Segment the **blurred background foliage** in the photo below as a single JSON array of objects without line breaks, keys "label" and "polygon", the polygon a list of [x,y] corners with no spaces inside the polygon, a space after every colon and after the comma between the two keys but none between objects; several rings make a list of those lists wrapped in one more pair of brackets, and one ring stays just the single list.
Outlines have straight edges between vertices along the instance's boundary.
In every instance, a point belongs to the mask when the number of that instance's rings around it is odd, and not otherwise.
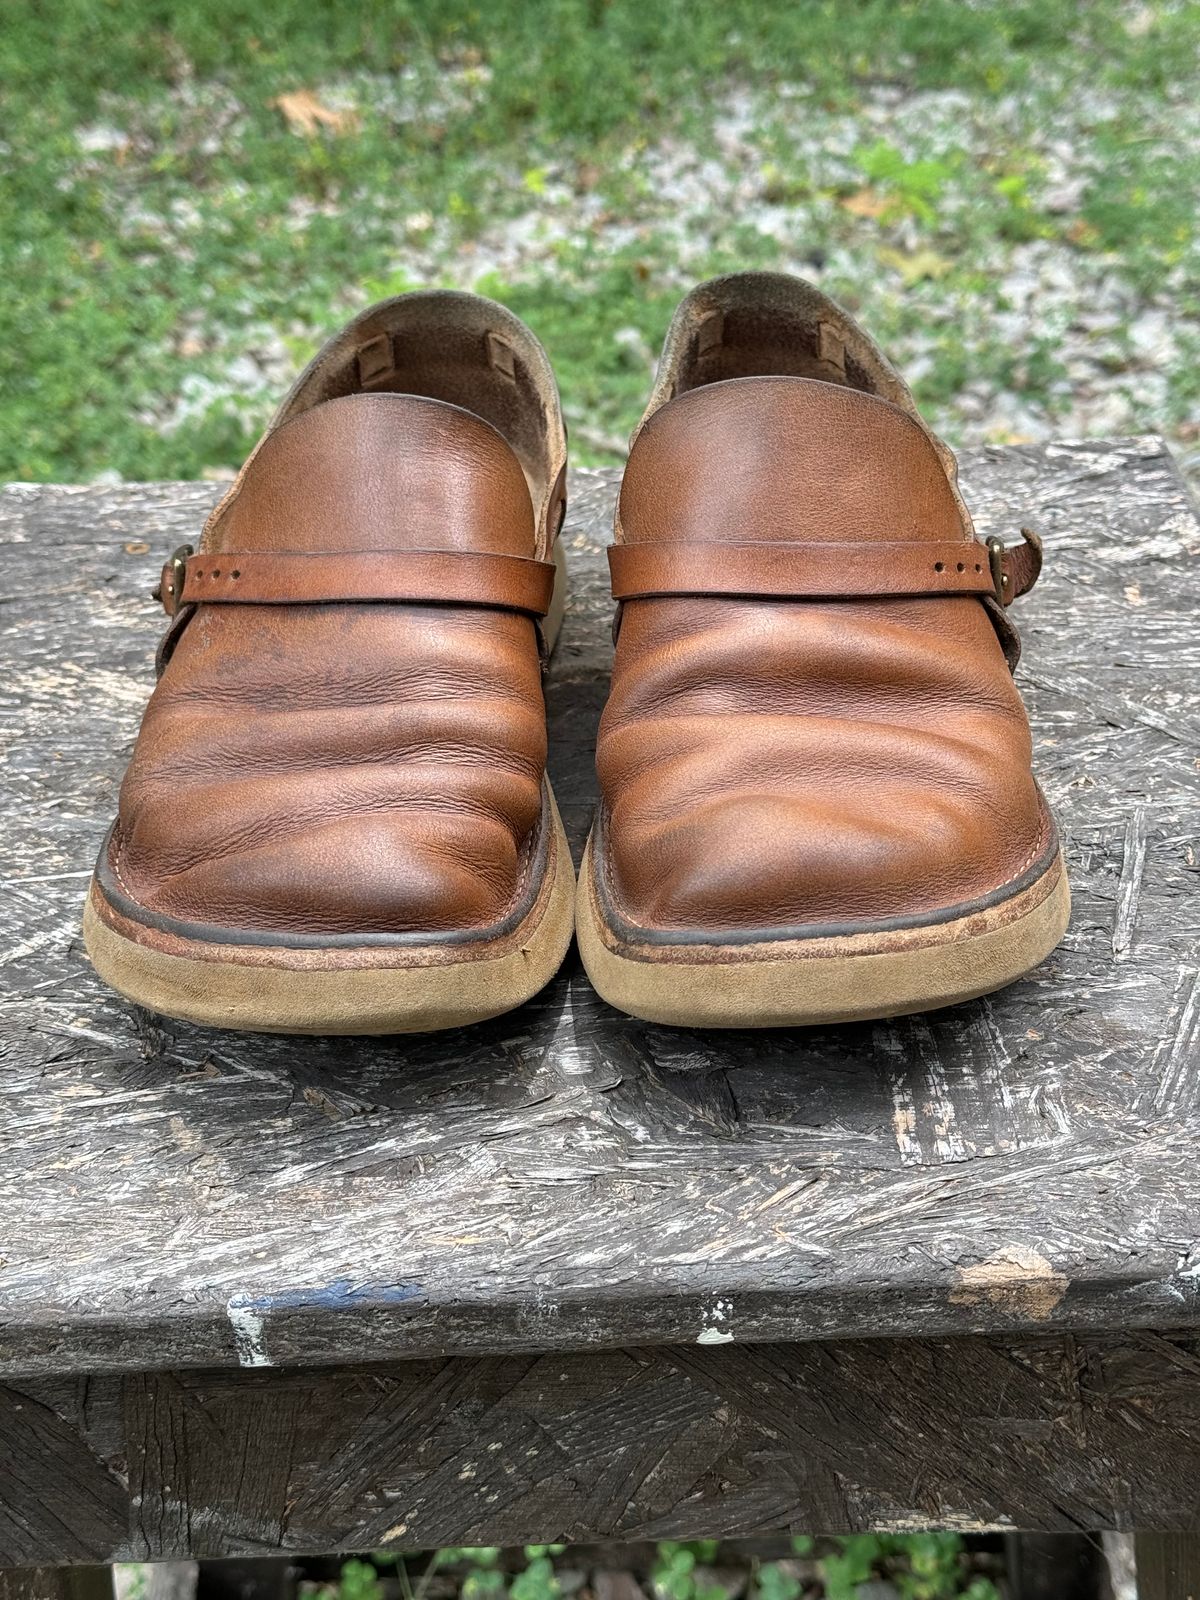
[{"label": "blurred background foliage", "polygon": [[542,336],[558,369],[579,461],[615,461],[638,412],[671,307],[690,283],[713,272],[754,265],[810,275],[867,321],[953,442],[1163,429],[1189,458],[1200,432],[1200,265],[1196,221],[1200,187],[1200,5],[1192,2],[820,0],[371,0],[353,5],[285,0],[7,0],[0,35],[0,478],[219,476],[236,466],[295,369],[328,333],[367,300],[428,282],[482,289],[508,301]]},{"label": "blurred background foliage", "polygon": [[[329,1563],[328,1575],[300,1575],[296,1600],[960,1600],[1001,1600],[1005,1563],[999,1540],[940,1531],[907,1535],[860,1535],[816,1540],[808,1536],[724,1542],[713,1540],[606,1546],[532,1545],[519,1548],[455,1547],[432,1552],[377,1553]],[[121,1568],[117,1587],[122,1600],[146,1600],[148,1567]]]},{"label": "blurred background foliage", "polygon": [[[1012,1591],[1004,1536],[931,1531],[908,1534],[865,1534],[841,1537],[763,1536],[743,1539],[596,1545],[547,1544],[518,1547],[467,1547],[279,1560],[278,1592],[302,1600],[1001,1600]],[[165,1566],[127,1565],[116,1568],[117,1600],[146,1600],[188,1592],[197,1575],[185,1562]],[[1078,1557],[1073,1548],[1062,1569],[1070,1574]]]}]

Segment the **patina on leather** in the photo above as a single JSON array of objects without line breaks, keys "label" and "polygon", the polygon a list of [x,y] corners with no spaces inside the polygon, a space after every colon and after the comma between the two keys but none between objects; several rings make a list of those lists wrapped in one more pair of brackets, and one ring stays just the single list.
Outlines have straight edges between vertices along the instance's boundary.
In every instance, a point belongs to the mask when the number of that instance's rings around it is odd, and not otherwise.
[{"label": "patina on leather", "polygon": [[1041,561],[1036,537],[1009,548],[994,571],[956,487],[953,457],[920,420],[907,389],[864,333],[823,294],[794,280],[747,274],[700,287],[676,315],[651,405],[634,440],[618,503],[613,570],[622,603],[611,690],[597,741],[601,807],[593,848],[601,912],[620,938],[644,943],[803,937],[806,930],[900,928],[999,901],[1055,856],[1054,826],[1032,775],[1029,725],[1010,672],[1017,641],[1001,604],[1031,585]]},{"label": "patina on leather", "polygon": [[233,551],[196,555],[186,545],[166,563],[156,594],[169,616],[196,604],[309,604],[369,602],[460,604],[522,611],[537,617],[546,616],[552,600],[556,567],[553,562],[494,552],[422,549],[355,550],[331,554],[309,551]]},{"label": "patina on leather", "polygon": [[474,297],[433,294],[388,302],[357,319],[301,376],[277,418],[205,528],[199,551],[164,570],[164,601],[175,614],[161,655],[163,671],[142,723],[102,873],[150,926],[310,941],[315,936],[481,934],[506,926],[537,891],[549,824],[544,779],[546,733],[536,618],[549,606],[565,461],[552,377],[526,331],[500,308]]},{"label": "patina on leather", "polygon": [[609,546],[608,555],[614,600],[677,595],[811,599],[952,594],[990,595],[1005,606],[1033,585],[1040,565],[1040,547],[1026,529],[1022,546],[1009,552],[1001,541],[871,540],[843,543],[794,540],[631,543]]}]

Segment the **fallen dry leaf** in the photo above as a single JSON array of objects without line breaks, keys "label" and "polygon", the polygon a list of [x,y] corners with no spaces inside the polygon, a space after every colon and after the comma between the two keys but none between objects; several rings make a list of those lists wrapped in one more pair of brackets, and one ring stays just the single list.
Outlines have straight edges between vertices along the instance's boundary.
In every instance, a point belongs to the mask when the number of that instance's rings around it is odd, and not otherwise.
[{"label": "fallen dry leaf", "polygon": [[907,287],[925,279],[935,280],[949,272],[954,265],[953,261],[929,249],[922,249],[910,254],[891,249],[884,249],[879,252],[880,259],[897,270]]},{"label": "fallen dry leaf", "polygon": [[867,187],[840,199],[839,204],[846,210],[857,216],[874,219],[883,216],[889,209],[892,203],[890,199]]},{"label": "fallen dry leaf", "polygon": [[1081,249],[1090,249],[1096,246],[1100,237],[1097,229],[1084,218],[1078,217],[1065,229],[1065,237],[1072,244]]},{"label": "fallen dry leaf", "polygon": [[315,135],[320,127],[328,128],[333,134],[340,135],[354,131],[358,125],[358,116],[352,109],[338,110],[325,105],[312,90],[301,89],[282,94],[270,102],[271,106],[279,110],[284,117],[290,131],[295,134],[310,137]]}]

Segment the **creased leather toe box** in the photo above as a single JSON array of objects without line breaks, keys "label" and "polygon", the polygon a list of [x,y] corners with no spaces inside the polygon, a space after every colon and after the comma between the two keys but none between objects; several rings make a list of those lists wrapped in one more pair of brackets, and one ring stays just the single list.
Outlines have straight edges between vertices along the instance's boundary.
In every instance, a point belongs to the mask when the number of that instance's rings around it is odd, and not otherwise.
[{"label": "creased leather toe box", "polygon": [[530,620],[510,613],[366,605],[358,606],[204,608],[185,632],[151,701],[123,788],[108,866],[124,893],[156,919],[280,935],[439,934],[490,930],[518,908],[529,880],[542,809],[545,726],[537,655]]},{"label": "creased leather toe box", "polygon": [[1023,709],[986,613],[972,600],[807,605],[686,600],[626,607],[598,755],[603,804],[602,886],[618,920],[649,932],[744,936],[915,923],[1001,895],[1052,848],[1052,827],[1030,770],[1030,738]]}]

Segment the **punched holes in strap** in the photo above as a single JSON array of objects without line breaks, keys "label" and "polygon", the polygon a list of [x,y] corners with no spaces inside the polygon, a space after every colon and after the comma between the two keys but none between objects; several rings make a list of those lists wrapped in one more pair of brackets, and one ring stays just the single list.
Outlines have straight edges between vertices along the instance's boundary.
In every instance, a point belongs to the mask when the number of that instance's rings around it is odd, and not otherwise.
[{"label": "punched holes in strap", "polygon": [[502,553],[443,550],[315,552],[202,552],[196,555],[185,545],[166,563],[157,595],[169,615],[194,604],[229,604],[274,605],[340,603],[461,604],[511,610],[542,618],[549,611],[555,579],[554,563]]},{"label": "punched holes in strap", "polygon": [[999,540],[975,541],[745,542],[694,541],[612,545],[608,550],[613,596],[618,600],[672,596],[819,599],[969,595],[995,598],[1005,605],[1032,585],[1041,566],[1040,541],[1026,531],[1024,544],[1009,552]]}]

